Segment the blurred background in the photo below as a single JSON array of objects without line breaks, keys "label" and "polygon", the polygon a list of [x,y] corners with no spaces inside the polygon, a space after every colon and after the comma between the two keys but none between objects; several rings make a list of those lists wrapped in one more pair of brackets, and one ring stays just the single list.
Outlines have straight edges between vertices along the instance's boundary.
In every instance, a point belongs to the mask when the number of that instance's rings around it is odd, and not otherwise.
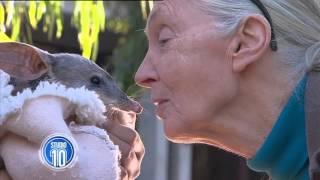
[{"label": "blurred background", "polygon": [[192,145],[175,144],[168,141],[164,135],[161,123],[154,114],[154,108],[149,98],[149,91],[136,86],[133,80],[135,72],[143,59],[148,47],[144,29],[147,17],[153,6],[153,1],[46,1],[1,1],[0,10],[0,41],[16,41],[31,44],[52,53],[59,52],[65,52],[81,54],[96,63],[114,76],[120,86],[126,93],[140,101],[145,110],[138,118],[137,128],[145,145],[146,153],[142,165],[142,169],[138,180],[232,180],[246,180],[269,179],[266,175],[253,172],[247,168],[246,161],[242,158],[213,147],[198,144]]}]

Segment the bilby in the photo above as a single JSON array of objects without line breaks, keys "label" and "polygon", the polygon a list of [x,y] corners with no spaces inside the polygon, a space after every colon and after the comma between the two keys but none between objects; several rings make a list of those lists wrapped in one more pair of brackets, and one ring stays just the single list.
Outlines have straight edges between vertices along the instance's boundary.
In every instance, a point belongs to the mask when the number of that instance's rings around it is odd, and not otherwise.
[{"label": "bilby", "polygon": [[[0,43],[0,69],[11,76],[9,84],[13,85],[12,96],[22,91],[27,88],[35,89],[41,81],[58,82],[68,87],[76,88],[86,86],[84,87],[95,92],[99,95],[100,98],[107,108],[112,108],[114,107],[124,111],[130,111],[134,113],[140,113],[142,110],[142,106],[137,102],[127,96],[117,85],[111,76],[105,71],[94,63],[86,59],[79,55],[63,53],[52,54],[30,45],[13,42],[8,42],[4,43]],[[4,168],[4,164],[0,156],[0,169]]]},{"label": "bilby", "polygon": [[67,87],[71,87],[75,88],[84,86],[88,89],[96,92],[107,107],[116,107],[125,111],[131,111],[135,113],[140,113],[142,109],[141,105],[127,96],[124,92],[120,90],[116,83],[110,75],[96,64],[79,55],[63,53],[52,54],[27,44],[12,42],[8,42],[4,43],[0,43],[0,68],[11,76],[10,83],[14,86],[13,95],[21,91],[26,88],[34,89],[40,81],[44,80],[52,82],[58,82],[65,85]]}]

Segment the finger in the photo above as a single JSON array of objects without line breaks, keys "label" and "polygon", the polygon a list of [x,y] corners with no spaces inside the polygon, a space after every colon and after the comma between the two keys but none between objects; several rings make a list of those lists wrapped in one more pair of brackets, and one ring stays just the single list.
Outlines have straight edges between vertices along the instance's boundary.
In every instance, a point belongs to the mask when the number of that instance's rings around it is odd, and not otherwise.
[{"label": "finger", "polygon": [[115,144],[119,145],[119,147],[122,153],[121,162],[122,166],[126,168],[128,170],[127,172],[129,175],[129,177],[137,177],[140,173],[138,166],[139,167],[140,167],[142,158],[143,158],[145,151],[145,149],[142,143],[142,141],[140,141],[139,145],[131,146],[128,144],[122,141],[114,135],[110,134],[110,138],[114,141]]},{"label": "finger", "polygon": [[142,160],[144,156],[145,152],[145,148],[144,145],[141,140],[139,136],[138,137],[138,142],[137,140],[138,144],[134,147],[134,152],[135,150],[136,154],[138,160]]},{"label": "finger", "polygon": [[120,159],[123,159],[128,157],[130,152],[132,148],[130,145],[120,139],[116,136],[112,135],[114,134],[109,134],[110,139],[112,140],[114,144],[118,145],[121,152],[121,154],[122,158]]},{"label": "finger", "polygon": [[[126,175],[127,175],[129,179],[135,178],[140,174],[140,170],[141,160],[142,156],[140,156],[140,153],[136,153],[129,145],[120,140],[116,137],[112,135],[110,135],[110,138],[115,140],[115,144],[119,145],[120,150],[121,148],[122,155],[120,160],[122,165],[125,170],[126,168]],[[139,154],[140,158],[137,157],[137,154]],[[122,171],[124,171],[123,169]]]},{"label": "finger", "polygon": [[123,122],[123,123],[120,124],[130,127],[131,129],[135,129],[136,119],[136,114],[131,112],[124,112],[126,113],[122,113],[121,116],[122,116],[121,118]]},{"label": "finger", "polygon": [[133,149],[133,151],[135,151],[139,160],[142,159],[145,153],[145,149],[143,144],[138,133],[137,132],[133,130],[128,128],[121,125],[117,125],[108,131],[111,136],[111,141],[112,139],[115,143],[116,144],[122,145],[120,148],[121,151],[125,151],[125,155],[129,154],[128,149]]},{"label": "finger", "polygon": [[128,174],[125,168],[121,166],[120,167],[121,171],[120,178],[121,176],[121,180],[129,180]]},{"label": "finger", "polygon": [[133,129],[135,128],[136,118],[136,114],[131,112],[119,111],[107,111],[106,114],[105,114],[108,120],[109,121],[120,124],[127,126]]},{"label": "finger", "polygon": [[109,134],[113,134],[113,135],[118,137],[118,138],[131,145],[134,145],[138,139],[138,135],[136,131],[132,129],[122,125],[115,123],[107,123],[104,128],[106,129]]},{"label": "finger", "polygon": [[129,154],[128,158],[124,159],[123,158],[123,162],[122,165],[127,169],[128,177],[131,178],[136,178],[140,173],[140,168],[139,168],[141,164],[141,161],[136,157],[136,153],[133,151],[132,150]]}]

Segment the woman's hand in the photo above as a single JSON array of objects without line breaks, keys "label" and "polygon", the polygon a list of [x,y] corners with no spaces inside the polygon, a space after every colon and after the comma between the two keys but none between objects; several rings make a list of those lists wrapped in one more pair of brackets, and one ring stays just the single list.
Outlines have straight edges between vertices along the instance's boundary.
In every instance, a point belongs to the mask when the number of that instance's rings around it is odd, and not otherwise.
[{"label": "woman's hand", "polygon": [[108,123],[105,124],[104,127],[107,131],[110,138],[114,143],[114,144],[118,145],[122,154],[121,161],[121,168],[122,172],[121,176],[122,180],[132,180],[136,178],[140,173],[140,168],[141,164],[145,151],[144,146],[137,131],[134,130],[135,126],[136,119],[136,115],[132,113],[119,113],[116,118],[109,119]]}]

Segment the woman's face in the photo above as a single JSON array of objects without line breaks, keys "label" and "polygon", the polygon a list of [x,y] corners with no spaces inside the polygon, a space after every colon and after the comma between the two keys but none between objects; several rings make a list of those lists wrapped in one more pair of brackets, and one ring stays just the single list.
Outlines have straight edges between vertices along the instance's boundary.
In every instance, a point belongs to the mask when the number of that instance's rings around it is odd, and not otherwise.
[{"label": "woman's face", "polygon": [[186,143],[197,142],[197,137],[206,133],[209,124],[220,120],[215,118],[224,107],[235,97],[237,90],[237,84],[232,71],[230,59],[226,56],[228,41],[230,40],[215,29],[213,17],[205,14],[200,10],[196,8],[190,1],[178,0],[167,0],[156,3],[149,17],[146,29],[149,45],[148,51],[136,75],[135,79],[137,83],[143,86],[151,88],[151,99],[156,105],[156,113],[163,121],[166,135],[170,139],[177,142],[184,142]]}]

